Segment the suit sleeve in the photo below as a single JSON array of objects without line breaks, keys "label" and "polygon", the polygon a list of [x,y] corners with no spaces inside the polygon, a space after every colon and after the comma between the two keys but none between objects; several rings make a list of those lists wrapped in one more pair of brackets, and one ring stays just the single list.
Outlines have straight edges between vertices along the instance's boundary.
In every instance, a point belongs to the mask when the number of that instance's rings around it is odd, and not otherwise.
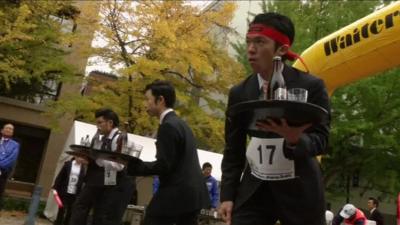
[{"label": "suit sleeve", "polygon": [[339,213],[336,215],[335,215],[334,219],[333,217],[332,225],[340,225],[344,220],[344,218],[339,215]]},{"label": "suit sleeve", "polygon": [[3,170],[10,171],[13,167],[18,157],[19,151],[19,145],[17,142],[13,142],[15,143],[11,146],[11,150],[10,150],[8,155],[2,160],[0,162],[0,168]]},{"label": "suit sleeve", "polygon": [[[240,123],[240,119],[232,118],[227,116],[225,122],[225,147],[221,167],[222,171],[221,188],[221,197],[220,195],[221,202],[226,201],[233,201],[236,195],[237,188],[240,182],[240,178],[246,161],[245,150],[246,152],[246,132]],[[239,93],[239,90],[234,88],[230,90],[227,107],[234,105],[239,99],[236,93]]]},{"label": "suit sleeve", "polygon": [[87,165],[81,165],[81,170],[80,170],[78,182],[77,187],[77,194],[79,194],[83,186],[83,184],[86,174],[87,169]]},{"label": "suit sleeve", "polygon": [[168,123],[164,123],[159,127],[156,145],[156,161],[150,162],[142,162],[144,161],[136,162],[129,162],[128,167],[128,173],[131,175],[141,176],[156,175],[162,175],[169,174],[173,171],[177,164],[178,160],[178,144],[181,138],[178,131],[175,127]]},{"label": "suit sleeve", "polygon": [[322,80],[316,79],[312,84],[313,89],[309,92],[309,102],[314,104],[320,106],[328,111],[328,119],[322,122],[307,129],[301,136],[299,141],[294,149],[284,148],[285,154],[289,159],[300,159],[325,154],[327,150],[329,133],[330,121],[330,111],[329,98],[324,84]]},{"label": "suit sleeve", "polygon": [[374,210],[377,211],[373,214],[375,215],[373,219],[370,220],[375,220],[377,224],[378,225],[384,224],[383,217],[382,213],[378,211]]},{"label": "suit sleeve", "polygon": [[54,189],[58,191],[56,192],[60,192],[62,188],[63,182],[64,179],[68,179],[66,178],[69,177],[67,173],[68,169],[68,162],[66,162],[61,169],[56,177],[56,178],[52,187]]}]

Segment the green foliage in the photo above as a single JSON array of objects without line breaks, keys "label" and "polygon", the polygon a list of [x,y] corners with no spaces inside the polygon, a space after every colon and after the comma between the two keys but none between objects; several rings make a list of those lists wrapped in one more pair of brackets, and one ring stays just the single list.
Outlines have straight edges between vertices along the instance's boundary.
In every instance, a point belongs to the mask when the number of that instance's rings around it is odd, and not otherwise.
[{"label": "green foliage", "polygon": [[400,102],[399,69],[393,69],[383,74],[360,81],[355,84],[344,87],[337,90],[332,97],[332,106],[334,106],[332,113],[331,146],[331,151],[328,157],[324,158],[323,165],[328,183],[336,187],[337,181],[344,177],[359,173],[362,180],[362,187],[365,189],[374,189],[379,190],[385,193],[395,193],[398,189],[400,185],[398,181],[400,167],[397,162],[400,158],[399,137]]},{"label": "green foliage", "polygon": [[296,33],[294,42],[292,48],[295,52],[301,53],[315,42],[320,39],[361,18],[371,13],[377,5],[381,4],[379,0],[367,1],[341,1],[319,0],[315,0],[301,1],[298,0],[294,1],[265,1],[261,5],[263,12],[278,12],[291,18],[295,26]]},{"label": "green foliage", "polygon": [[[68,49],[61,46],[67,46],[71,34],[67,34],[62,31],[63,26],[60,21],[66,18],[61,10],[65,7],[72,7],[67,2],[60,3],[56,2],[38,1],[15,1],[15,4],[4,2],[0,3],[0,95],[6,96],[33,102],[35,97],[39,95],[53,95],[54,90],[49,88],[46,82],[51,81],[58,83],[62,81],[73,79],[73,68],[64,62],[64,58],[68,53]],[[63,17],[54,17],[58,15]]]}]

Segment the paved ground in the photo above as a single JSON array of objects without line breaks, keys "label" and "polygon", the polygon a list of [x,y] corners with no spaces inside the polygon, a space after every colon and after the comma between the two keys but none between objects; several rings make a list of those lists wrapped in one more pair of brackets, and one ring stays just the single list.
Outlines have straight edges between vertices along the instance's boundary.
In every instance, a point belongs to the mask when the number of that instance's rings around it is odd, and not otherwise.
[{"label": "paved ground", "polygon": [[[27,217],[26,213],[24,213],[17,211],[3,211],[1,212],[0,213],[0,225],[24,225],[25,222]],[[49,221],[44,219],[37,218],[36,223],[35,225],[51,225],[53,224]]]},{"label": "paved ground", "polygon": [[[19,211],[3,211],[1,212],[0,213],[0,225],[24,225],[27,217],[27,214]],[[141,220],[141,216],[140,214],[136,214],[128,211],[129,212],[125,214],[124,221],[130,221],[125,223],[126,224],[135,225],[139,225]],[[200,223],[198,224],[205,225],[225,225],[225,223],[218,221],[213,220],[209,221],[208,220],[204,220]],[[37,220],[35,225],[53,225],[51,224],[53,223],[48,220],[40,218],[35,219]]]}]

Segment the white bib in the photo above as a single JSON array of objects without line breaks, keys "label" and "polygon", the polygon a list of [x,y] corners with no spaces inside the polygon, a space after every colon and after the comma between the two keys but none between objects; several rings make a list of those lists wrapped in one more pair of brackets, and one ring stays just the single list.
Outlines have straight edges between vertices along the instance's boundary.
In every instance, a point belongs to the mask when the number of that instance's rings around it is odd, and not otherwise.
[{"label": "white bib", "polygon": [[117,170],[113,170],[109,168],[105,167],[104,170],[104,185],[116,185]]},{"label": "white bib", "polygon": [[76,194],[77,190],[77,187],[80,173],[81,169],[81,165],[75,162],[77,161],[73,160],[72,163],[69,178],[67,190],[67,193],[72,194]]},{"label": "white bib", "polygon": [[295,178],[295,174],[294,161],[286,158],[283,153],[283,146],[284,138],[262,138],[252,137],[249,144],[247,148],[246,154],[251,170],[252,175],[260,179],[265,180],[284,180],[291,179]]}]

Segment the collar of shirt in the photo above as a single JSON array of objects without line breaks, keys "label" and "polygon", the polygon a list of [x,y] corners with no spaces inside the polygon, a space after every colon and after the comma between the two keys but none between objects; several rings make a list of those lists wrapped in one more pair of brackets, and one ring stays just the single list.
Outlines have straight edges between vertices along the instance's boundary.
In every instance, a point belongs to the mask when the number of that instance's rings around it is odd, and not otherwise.
[{"label": "collar of shirt", "polygon": [[112,139],[114,135],[118,130],[118,128],[113,128],[115,129],[112,129],[107,138],[110,139]]},{"label": "collar of shirt", "polygon": [[175,111],[171,108],[168,108],[162,112],[160,116],[160,124],[161,124],[166,115],[170,112]]},{"label": "collar of shirt", "polygon": [[263,85],[265,81],[261,76],[259,73],[257,75],[259,87],[259,90],[262,90]]},{"label": "collar of shirt", "polygon": [[6,138],[2,137],[0,141],[0,144],[4,144],[3,143],[5,144],[5,142],[9,141],[9,138]]},{"label": "collar of shirt", "polygon": [[76,160],[73,160],[72,163],[72,168],[76,169],[81,167],[81,163],[80,165]]},{"label": "collar of shirt", "polygon": [[374,208],[370,210],[370,214],[374,213],[372,212],[375,211],[376,208]]}]

